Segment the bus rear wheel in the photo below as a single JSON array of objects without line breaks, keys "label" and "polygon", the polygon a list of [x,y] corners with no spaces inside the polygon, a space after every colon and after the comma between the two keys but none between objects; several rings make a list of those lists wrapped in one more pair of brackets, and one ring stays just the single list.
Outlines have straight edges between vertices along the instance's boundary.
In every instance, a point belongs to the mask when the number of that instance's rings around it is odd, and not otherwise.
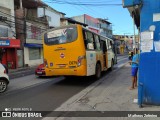
[{"label": "bus rear wheel", "polygon": [[98,62],[96,65],[95,77],[98,79],[101,77],[101,66]]}]

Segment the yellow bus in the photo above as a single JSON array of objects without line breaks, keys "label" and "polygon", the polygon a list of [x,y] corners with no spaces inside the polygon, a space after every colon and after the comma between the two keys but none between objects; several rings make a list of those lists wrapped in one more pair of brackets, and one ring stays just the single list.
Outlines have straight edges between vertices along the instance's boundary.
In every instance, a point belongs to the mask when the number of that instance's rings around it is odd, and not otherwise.
[{"label": "yellow bus", "polygon": [[110,68],[111,69],[113,68],[114,62],[114,58],[115,56],[112,48],[113,42],[113,40],[95,33],[88,29],[80,25],[68,25],[70,26],[65,26],[52,29],[44,33],[44,42],[43,46],[44,56],[44,64],[47,77],[48,76],[52,75],[59,76],[90,76],[95,75],[96,79],[101,77],[101,72],[106,70]]}]

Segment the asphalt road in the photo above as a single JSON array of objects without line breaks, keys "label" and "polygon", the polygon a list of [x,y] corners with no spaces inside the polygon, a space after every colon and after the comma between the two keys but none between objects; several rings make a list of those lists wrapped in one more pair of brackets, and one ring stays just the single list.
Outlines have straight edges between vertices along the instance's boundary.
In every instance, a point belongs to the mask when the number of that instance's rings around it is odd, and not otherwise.
[{"label": "asphalt road", "polygon": [[[30,87],[28,87],[25,89],[20,89],[8,92],[7,94],[1,94],[0,97],[0,111],[4,111],[6,107],[7,108],[11,108],[11,110],[16,109],[16,108],[19,109],[25,108],[32,109],[32,111],[52,111],[58,107],[63,103],[74,95],[78,93],[84,89],[88,86],[96,81],[92,78],[91,77],[89,78],[86,77],[82,78],[74,78],[67,80],[69,79],[61,79],[57,78],[58,79],[54,80],[56,78],[49,78],[50,79],[54,79],[42,84],[38,84]],[[121,57],[123,58],[119,59],[119,63],[116,65],[114,69],[118,69],[118,65],[119,66],[123,64],[127,61],[127,58]],[[35,79],[35,76],[34,75],[30,75],[30,76],[20,78],[23,79],[31,79],[29,80]],[[103,75],[105,76],[109,73],[107,72]],[[44,80],[48,78],[43,78]]]},{"label": "asphalt road", "polygon": [[[13,92],[9,94],[1,95],[0,98],[1,107],[0,108],[1,111],[5,109],[3,108],[33,108],[31,109],[37,111],[42,110],[43,111],[50,110],[48,111],[52,110],[57,107],[66,100],[68,99],[75,94],[79,92],[89,85],[94,82],[94,80],[88,79],[71,79],[69,80],[64,80],[50,81],[46,83],[40,85],[34,86],[30,88],[25,89],[21,89]],[[30,79],[34,79],[32,77],[31,75]]]}]

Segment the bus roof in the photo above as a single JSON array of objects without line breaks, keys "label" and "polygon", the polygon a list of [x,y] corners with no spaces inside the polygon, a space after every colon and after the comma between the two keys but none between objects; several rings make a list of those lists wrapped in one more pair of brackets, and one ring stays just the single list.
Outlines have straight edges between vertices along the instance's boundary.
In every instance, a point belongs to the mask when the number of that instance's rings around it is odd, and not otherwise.
[{"label": "bus roof", "polygon": [[44,34],[48,32],[50,32],[54,30],[66,28],[70,27],[79,26],[80,26],[84,29],[98,35],[101,37],[105,37],[104,38],[109,40],[113,42],[114,42],[113,39],[110,38],[106,36],[104,36],[93,31],[79,24],[74,24],[70,25],[62,26],[50,29],[45,32],[44,33]]}]

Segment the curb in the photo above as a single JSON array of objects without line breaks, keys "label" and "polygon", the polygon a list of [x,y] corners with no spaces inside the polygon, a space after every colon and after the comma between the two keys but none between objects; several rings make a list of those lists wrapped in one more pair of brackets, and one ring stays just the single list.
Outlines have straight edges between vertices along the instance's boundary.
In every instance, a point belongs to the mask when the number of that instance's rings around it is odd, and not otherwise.
[{"label": "curb", "polygon": [[17,78],[22,77],[33,74],[35,73],[35,69],[37,68],[27,68],[29,69],[14,71],[16,72],[9,72],[9,75],[8,73],[10,80],[13,79]]}]

